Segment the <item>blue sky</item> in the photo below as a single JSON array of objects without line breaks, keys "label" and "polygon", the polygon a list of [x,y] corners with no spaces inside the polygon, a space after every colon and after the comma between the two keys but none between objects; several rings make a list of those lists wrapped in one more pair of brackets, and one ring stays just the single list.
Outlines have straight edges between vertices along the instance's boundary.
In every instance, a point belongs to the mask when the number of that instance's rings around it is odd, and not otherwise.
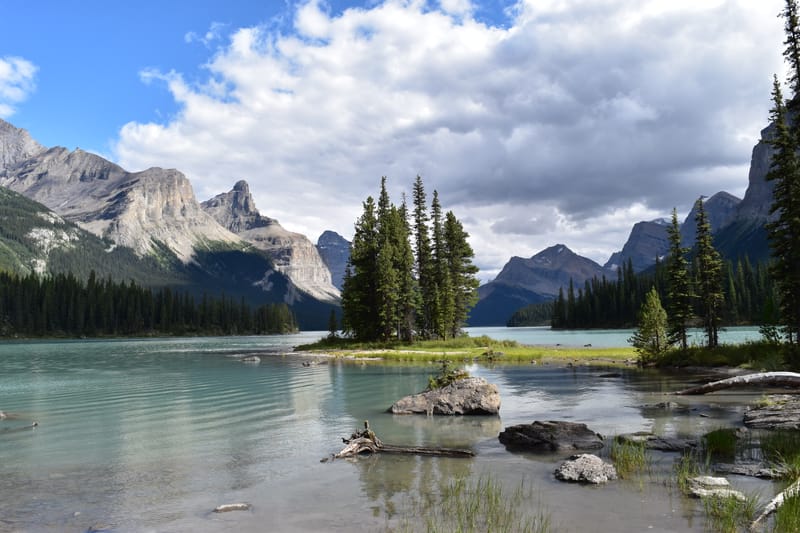
[{"label": "blue sky", "polygon": [[422,174],[429,191],[438,190],[445,208],[454,210],[470,233],[483,279],[490,279],[512,255],[527,256],[558,242],[601,263],[622,246],[633,223],[668,215],[673,206],[685,215],[696,197],[726,190],[741,197],[746,189],[750,152],[767,120],[772,73],[782,74],[780,0],[485,0],[396,0],[360,2],[144,1],[133,2],[0,0],[0,117],[29,131],[39,143],[93,151],[136,171],[153,165],[180,169],[190,178],[199,201],[230,189],[238,179],[247,179],[262,213],[313,239],[328,228],[350,237],[364,197],[377,193],[381,175],[387,175],[394,200],[409,190],[416,174]]}]

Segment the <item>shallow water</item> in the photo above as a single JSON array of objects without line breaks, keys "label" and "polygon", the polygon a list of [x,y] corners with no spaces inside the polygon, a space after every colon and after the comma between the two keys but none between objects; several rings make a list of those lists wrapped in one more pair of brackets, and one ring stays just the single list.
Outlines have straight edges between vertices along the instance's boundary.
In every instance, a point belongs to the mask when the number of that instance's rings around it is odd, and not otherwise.
[{"label": "shallow water", "polygon": [[[385,410],[397,398],[422,389],[434,368],[352,364],[334,364],[304,367],[301,358],[285,354],[289,346],[319,337],[312,332],[301,336],[271,337],[0,343],[0,409],[17,417],[0,421],[0,531],[82,531],[99,526],[121,531],[218,531],[224,528],[246,531],[377,531],[400,526],[405,505],[421,494],[432,493],[458,476],[476,478],[490,474],[512,490],[523,481],[535,490],[534,510],[540,502],[560,531],[703,531],[697,503],[684,499],[663,483],[675,455],[654,454],[662,472],[641,483],[619,482],[598,489],[555,482],[552,473],[560,458],[507,452],[496,437],[505,426],[537,420],[561,419],[584,422],[605,436],[644,429],[667,435],[698,435],[716,427],[741,424],[743,405],[761,394],[719,393],[709,397],[675,399],[664,394],[686,384],[686,377],[626,371],[619,377],[602,377],[606,369],[519,366],[469,369],[499,386],[502,399],[501,417],[430,418],[387,415]],[[320,459],[341,449],[341,439],[367,420],[385,443],[473,448],[478,454],[473,460],[387,456],[320,464]],[[219,515],[210,512],[216,505],[241,501],[252,503],[253,510]],[[734,483],[769,497],[774,491],[772,484],[733,478]],[[676,414],[641,407],[669,399],[688,407]],[[262,357],[259,365],[243,363],[236,358],[255,352]]]}]

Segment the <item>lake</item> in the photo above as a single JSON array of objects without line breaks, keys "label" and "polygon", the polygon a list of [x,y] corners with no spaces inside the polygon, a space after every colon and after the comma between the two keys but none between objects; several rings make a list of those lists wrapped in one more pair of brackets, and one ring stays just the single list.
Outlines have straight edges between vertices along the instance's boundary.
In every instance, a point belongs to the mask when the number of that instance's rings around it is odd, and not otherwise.
[{"label": "lake", "polygon": [[[511,489],[524,482],[533,489],[537,504],[549,512],[558,531],[704,531],[700,508],[656,477],[643,483],[616,482],[599,489],[557,482],[551,474],[561,458],[507,452],[496,436],[506,425],[556,419],[584,422],[605,436],[647,429],[666,435],[696,435],[723,426],[740,425],[745,402],[754,401],[761,393],[724,393],[706,397],[676,399],[665,394],[699,378],[628,370],[616,378],[603,377],[604,368],[525,366],[470,367],[469,371],[498,385],[502,399],[501,417],[447,418],[390,415],[384,411],[398,398],[422,390],[435,367],[342,363],[304,367],[302,357],[288,354],[293,345],[315,340],[325,333],[313,332],[288,336],[7,342],[0,344],[0,410],[16,416],[0,421],[0,531],[86,531],[91,528],[115,531],[383,531],[398,527],[408,502],[461,477],[476,479],[489,474]],[[470,448],[477,453],[475,459],[426,458],[388,455],[323,463],[365,419],[385,443]],[[543,332],[536,328],[475,328],[470,332],[538,344],[604,344],[614,335],[604,332]],[[668,398],[690,407],[678,417],[642,407]],[[775,491],[771,483],[739,478],[733,484],[769,498]],[[249,501],[251,511],[215,514],[210,511],[219,504]],[[655,454],[655,461],[668,473],[675,455]],[[244,364],[239,357],[258,353],[261,364]]]}]

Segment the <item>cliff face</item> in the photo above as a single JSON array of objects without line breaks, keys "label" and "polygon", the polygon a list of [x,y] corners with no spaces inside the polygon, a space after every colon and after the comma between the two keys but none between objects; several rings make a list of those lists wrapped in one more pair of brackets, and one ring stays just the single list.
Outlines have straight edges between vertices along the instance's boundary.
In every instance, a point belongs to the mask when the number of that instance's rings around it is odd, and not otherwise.
[{"label": "cliff face", "polygon": [[287,231],[276,220],[261,215],[255,205],[247,183],[239,180],[231,191],[219,195],[201,204],[203,210],[215,219],[218,223],[269,255],[278,271],[286,275],[298,289],[321,301],[336,302],[340,296],[339,290],[332,284],[330,272],[315,247],[308,238],[301,234]]},{"label": "cliff face", "polygon": [[188,180],[182,173],[171,169],[152,168],[141,172],[132,173],[98,156],[78,149],[71,152],[61,147],[40,150],[26,159],[18,160],[36,147],[22,136],[17,136],[16,143],[11,147],[10,136],[5,136],[8,153],[3,159],[17,161],[0,169],[0,184],[46,206],[64,218],[99,236],[131,248],[142,256],[157,251],[159,245],[166,246],[184,262],[191,261],[194,250],[208,248],[211,243],[225,243],[242,246],[241,239],[223,228],[200,209]]},{"label": "cliff face", "polygon": [[331,274],[333,284],[341,291],[343,287],[343,283],[345,272],[350,255],[350,242],[337,233],[332,231],[325,231],[318,239],[316,247],[322,259],[328,268]]},{"label": "cliff face", "polygon": [[764,221],[770,218],[769,212],[772,202],[773,184],[766,179],[774,152],[772,146],[766,141],[771,138],[774,132],[774,125],[770,125],[761,131],[761,138],[752,151],[751,162],[748,179],[748,187],[744,197],[738,206],[735,215],[735,219],[755,219]]},{"label": "cliff face", "polygon": [[[726,192],[720,191],[704,201],[704,207],[712,232],[715,233],[729,224],[737,215],[740,205],[743,201],[737,197]],[[693,207],[680,228],[682,245],[686,247],[692,247],[696,238],[696,209]],[[771,200],[771,188],[768,194]],[[767,211],[769,208],[767,203]]]},{"label": "cliff face", "polygon": [[0,119],[0,173],[4,169],[12,167],[29,158],[45,150],[45,148],[30,137],[27,131],[17,128],[10,124]]},{"label": "cliff face", "polygon": [[651,221],[645,221],[635,224],[622,250],[613,254],[609,260],[604,266],[604,268],[615,270],[622,267],[627,261],[631,260],[635,273],[646,269],[655,264],[657,258],[662,259],[669,251],[669,242],[667,232],[668,223],[662,219]]}]

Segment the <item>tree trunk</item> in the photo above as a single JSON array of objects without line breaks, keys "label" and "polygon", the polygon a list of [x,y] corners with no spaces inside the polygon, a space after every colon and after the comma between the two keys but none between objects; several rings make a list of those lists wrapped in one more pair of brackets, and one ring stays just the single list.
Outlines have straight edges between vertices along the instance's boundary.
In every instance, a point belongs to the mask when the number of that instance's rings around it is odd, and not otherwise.
[{"label": "tree trunk", "polygon": [[[434,448],[390,445],[382,442],[369,427],[368,421],[365,421],[365,429],[352,434],[350,439],[342,439],[346,446],[339,452],[332,455],[331,459],[347,458],[365,454],[384,453],[397,453],[430,456],[461,457],[472,457],[476,454],[470,450],[443,448]],[[328,461],[326,457],[322,462]]]},{"label": "tree trunk", "polygon": [[750,528],[752,532],[759,528],[759,524],[766,518],[784,504],[787,499],[800,494],[800,479],[793,483],[769,502],[764,508],[759,516],[751,523]]},{"label": "tree trunk", "polygon": [[800,373],[790,372],[764,372],[733,377],[674,392],[677,395],[700,395],[716,391],[730,388],[754,385],[765,386],[783,386],[787,387],[800,388]]}]

